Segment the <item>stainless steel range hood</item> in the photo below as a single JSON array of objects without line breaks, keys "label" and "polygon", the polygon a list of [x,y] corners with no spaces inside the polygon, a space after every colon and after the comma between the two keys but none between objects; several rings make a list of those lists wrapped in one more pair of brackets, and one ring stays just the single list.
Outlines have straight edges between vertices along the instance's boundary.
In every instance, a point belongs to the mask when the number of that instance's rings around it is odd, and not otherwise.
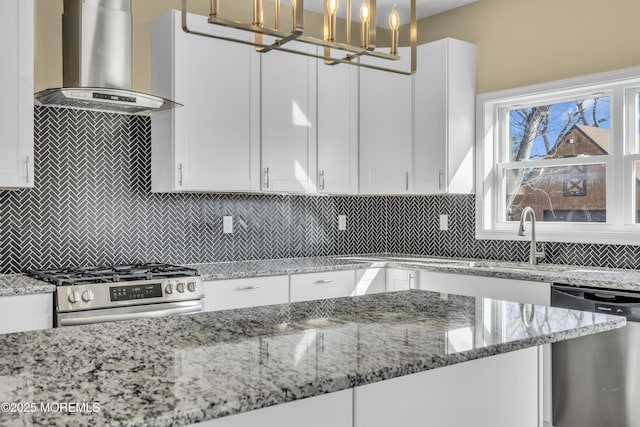
[{"label": "stainless steel range hood", "polygon": [[131,91],[132,27],[131,0],[64,0],[64,12],[62,18],[63,56],[63,88],[48,89],[35,94],[36,103],[42,105],[127,114],[144,115],[163,110],[174,108],[180,104],[155,96]]}]

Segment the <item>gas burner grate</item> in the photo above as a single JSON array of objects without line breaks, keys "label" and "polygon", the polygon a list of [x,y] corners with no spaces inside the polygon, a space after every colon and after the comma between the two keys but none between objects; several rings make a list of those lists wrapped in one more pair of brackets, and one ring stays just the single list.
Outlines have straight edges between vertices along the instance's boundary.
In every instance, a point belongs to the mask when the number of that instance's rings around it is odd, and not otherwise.
[{"label": "gas burner grate", "polygon": [[156,263],[147,263],[145,264],[139,264],[108,266],[94,266],[62,269],[30,270],[25,273],[29,276],[57,286],[74,285],[83,285],[101,283],[112,283],[143,280],[164,279],[199,276],[197,270],[175,265]]}]

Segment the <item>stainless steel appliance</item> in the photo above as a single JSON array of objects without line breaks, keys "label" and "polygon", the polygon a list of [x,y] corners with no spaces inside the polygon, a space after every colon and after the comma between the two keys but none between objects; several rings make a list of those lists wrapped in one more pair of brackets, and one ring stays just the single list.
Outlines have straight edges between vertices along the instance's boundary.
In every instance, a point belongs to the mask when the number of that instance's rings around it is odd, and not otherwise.
[{"label": "stainless steel appliance", "polygon": [[557,343],[552,345],[552,364],[553,426],[561,427],[640,427],[640,322],[640,292],[634,291],[611,290],[554,284],[552,288],[552,306],[625,316],[628,322],[628,327]]},{"label": "stainless steel appliance", "polygon": [[62,19],[63,65],[63,87],[44,90],[35,94],[35,101],[41,105],[72,108],[128,114],[147,114],[177,107],[180,104],[152,95],[132,91],[132,0],[64,0],[64,11]]},{"label": "stainless steel appliance", "polygon": [[202,311],[204,294],[201,280],[196,270],[167,264],[135,264],[104,267],[95,267],[43,270],[33,270],[26,272],[30,276],[58,286],[55,297],[55,326],[68,326],[113,321],[166,316],[176,314],[188,314]]}]

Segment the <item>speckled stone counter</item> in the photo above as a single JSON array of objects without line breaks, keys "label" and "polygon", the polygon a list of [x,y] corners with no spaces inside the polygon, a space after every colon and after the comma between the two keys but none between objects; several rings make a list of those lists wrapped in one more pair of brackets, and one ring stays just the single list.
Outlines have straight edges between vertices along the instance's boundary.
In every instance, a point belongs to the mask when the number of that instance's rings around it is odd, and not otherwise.
[{"label": "speckled stone counter", "polygon": [[372,267],[384,267],[417,269],[450,273],[547,282],[615,289],[640,290],[640,270],[611,269],[594,267],[545,264],[534,266],[524,263],[470,259],[457,259],[395,254],[372,255],[283,259],[202,264],[190,265],[198,269],[204,281],[288,274],[354,269]]},{"label": "speckled stone counter", "polygon": [[0,297],[7,296],[22,295],[33,294],[50,293],[55,292],[56,287],[41,281],[33,279],[29,277],[21,275],[0,275]]},{"label": "speckled stone counter", "polygon": [[276,275],[328,271],[346,270],[360,268],[364,268],[377,262],[373,261],[365,261],[355,260],[339,257],[312,257],[308,258],[297,258],[230,262],[226,262],[190,265],[189,267],[196,268],[204,281]]},{"label": "speckled stone counter", "polygon": [[[622,327],[626,319],[607,315],[492,300],[478,301],[474,298],[452,295],[443,300],[438,293],[410,291],[280,305],[230,311],[65,328],[0,336],[0,402],[24,402],[45,403],[76,402],[83,405],[84,411],[0,413],[0,425],[110,425],[157,426],[184,425],[362,385],[529,347]],[[469,328],[468,339],[451,342],[452,331]]]},{"label": "speckled stone counter", "polygon": [[423,269],[429,271],[437,271],[451,273],[523,280],[537,281],[612,289],[619,289],[640,291],[640,270],[613,269],[583,266],[548,264],[531,265],[527,263],[523,263],[469,259],[453,259],[393,254],[356,257],[344,257],[344,259],[351,259],[366,262],[383,263],[386,267]]}]

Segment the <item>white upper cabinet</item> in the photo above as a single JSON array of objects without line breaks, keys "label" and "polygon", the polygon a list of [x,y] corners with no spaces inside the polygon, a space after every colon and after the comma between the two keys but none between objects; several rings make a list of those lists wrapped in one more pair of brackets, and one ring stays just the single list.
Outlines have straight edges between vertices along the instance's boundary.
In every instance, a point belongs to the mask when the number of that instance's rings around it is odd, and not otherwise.
[{"label": "white upper cabinet", "polygon": [[[172,11],[154,21],[152,31],[152,92],[185,105],[179,109],[153,114],[152,119],[152,190],[158,192],[187,191],[258,191],[260,187],[260,103],[260,57],[251,46],[184,33],[181,27],[180,12]],[[189,15],[189,26],[197,31],[250,39],[249,33],[226,29],[208,24],[205,16]]]},{"label": "white upper cabinet", "polygon": [[[413,81],[412,77],[388,72],[362,68],[360,72],[360,129],[359,190],[360,194],[405,194],[413,191],[412,137],[412,103]],[[386,65],[401,69],[409,69],[410,52],[408,48],[400,48],[399,52],[402,60]]]},{"label": "white upper cabinet", "polygon": [[[261,55],[261,86],[262,170],[262,187],[263,191],[288,192],[315,192],[316,160],[316,83],[317,59],[278,51],[271,51]],[[291,42],[288,46],[294,49],[305,49],[315,53],[315,47]]]},{"label": "white upper cabinet", "polygon": [[357,192],[358,150],[358,68],[347,64],[327,65],[319,59],[317,75],[317,106],[318,127],[317,136],[318,166],[317,189],[319,193],[349,194]]},{"label": "white upper cabinet", "polygon": [[34,0],[3,0],[0,5],[0,55],[2,62],[0,69],[0,89],[3,95],[3,105],[0,109],[0,188],[22,188],[33,187],[34,178],[33,174],[34,98]]},{"label": "white upper cabinet", "polygon": [[472,193],[474,189],[475,96],[476,92],[476,47],[472,44],[449,38],[418,46],[417,71],[414,77],[415,91],[414,97],[415,131],[415,192],[424,194],[445,193]]}]

